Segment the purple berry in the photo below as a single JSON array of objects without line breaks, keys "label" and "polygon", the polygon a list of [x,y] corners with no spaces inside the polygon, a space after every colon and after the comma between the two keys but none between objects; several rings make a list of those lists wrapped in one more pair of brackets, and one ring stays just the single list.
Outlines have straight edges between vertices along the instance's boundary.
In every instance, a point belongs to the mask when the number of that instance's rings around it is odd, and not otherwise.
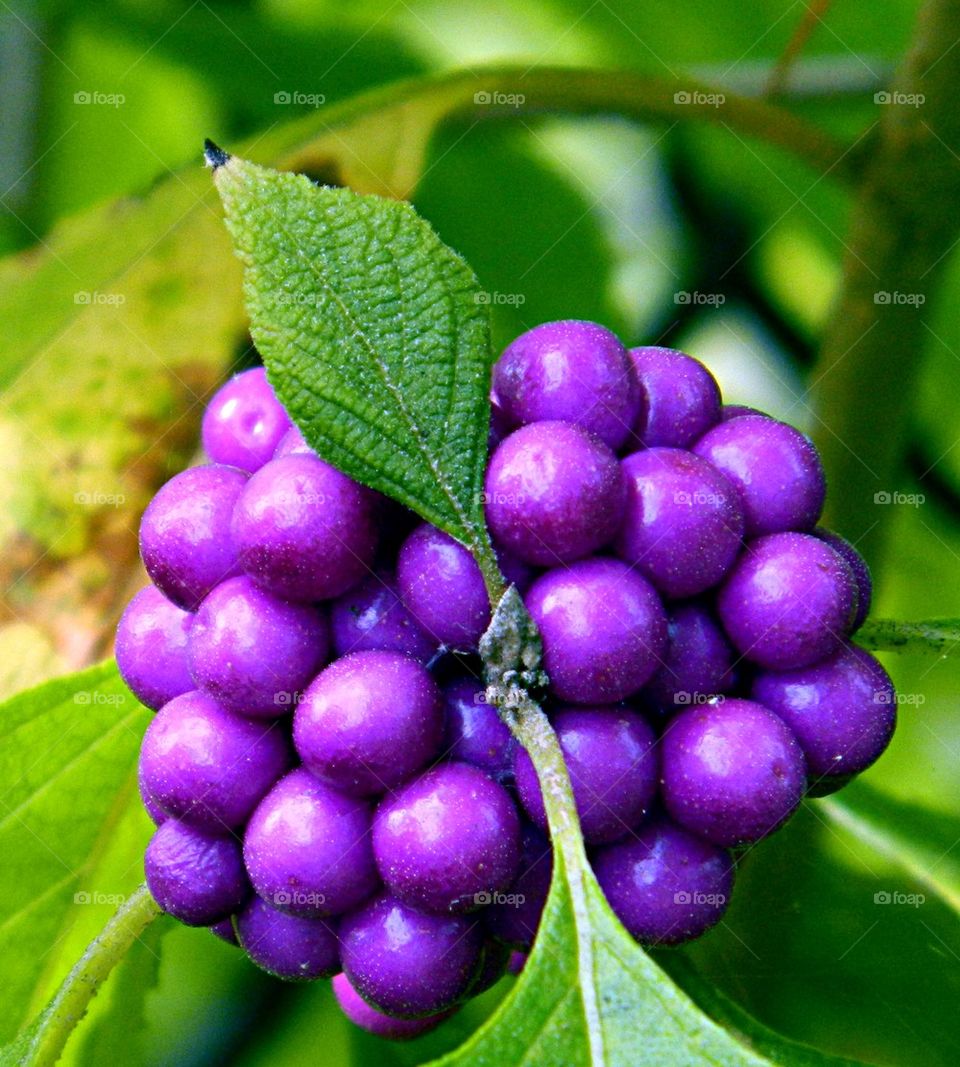
[{"label": "purple berry", "polygon": [[509,423],[514,427],[537,422],[558,420],[573,423],[594,434],[615,451],[627,440],[637,419],[641,396],[626,349],[612,332],[592,322],[566,320],[545,323],[523,333],[508,346],[494,367],[493,382],[497,399]]},{"label": "purple berry", "polygon": [[203,603],[190,630],[189,663],[197,685],[236,712],[253,717],[275,717],[291,710],[300,690],[309,682],[326,659],[328,648],[328,627],[325,617],[314,607],[284,601],[263,590],[246,577],[239,577],[220,584]]},{"label": "purple berry", "polygon": [[506,974],[511,952],[508,946],[492,938],[488,938],[484,944],[480,969],[469,991],[470,998],[477,997],[491,988]]},{"label": "purple berry", "polygon": [[447,763],[430,770],[381,803],[373,822],[373,848],[381,878],[392,893],[412,906],[439,913],[472,911],[486,903],[491,894],[504,891],[516,876],[521,854],[520,824],[515,805],[506,790],[474,766],[462,763]]},{"label": "purple berry", "polygon": [[259,584],[275,595],[298,601],[316,601],[339,596],[356,584],[371,571],[377,547],[377,495],[312,454],[294,453],[268,463],[251,477],[236,506],[231,531],[244,571]]},{"label": "purple berry", "polygon": [[892,682],[881,664],[866,651],[847,645],[830,658],[809,667],[781,673],[766,672],[758,674],[753,683],[752,697],[780,717],[796,736],[805,754],[809,774],[818,786],[862,772],[883,753],[893,734],[896,722],[896,699]]},{"label": "purple berry", "polygon": [[720,421],[724,422],[747,415],[764,415],[764,413],[757,409],[746,405],[736,405],[726,404],[721,406],[720,413]]},{"label": "purple berry", "polygon": [[709,696],[728,692],[734,683],[733,651],[721,627],[707,608],[695,601],[675,605],[668,614],[668,644],[663,657],[663,664],[647,685],[646,692],[665,710],[702,702]]},{"label": "purple berry", "polygon": [[443,738],[443,717],[440,693],[429,672],[418,662],[398,652],[368,651],[344,656],[322,671],[306,690],[294,714],[294,742],[305,767],[326,783],[350,795],[378,795],[393,789],[409,779],[439,752]]},{"label": "purple berry", "polygon": [[270,387],[263,368],[254,368],[237,375],[222,386],[210,401],[203,417],[202,430],[203,446],[208,456],[215,462],[228,464],[253,473],[270,459],[279,441],[291,426],[289,418]]},{"label": "purple berry", "polygon": [[142,768],[139,764],[137,777],[139,796],[146,812],[155,826],[159,826],[168,819],[168,815],[159,805],[155,799],[150,793],[144,781]]},{"label": "purple berry", "polygon": [[[637,713],[625,707],[563,708],[551,716],[568,769],[584,838],[588,844],[603,844],[618,840],[641,821],[657,790],[659,769],[654,731]],[[547,818],[534,766],[526,751],[518,749],[515,764],[517,792],[528,816],[542,831],[547,832]]]},{"label": "purple berry", "polygon": [[514,976],[521,974],[526,964],[528,957],[528,953],[521,951],[514,951],[511,954],[508,964],[508,973]]},{"label": "purple berry", "polygon": [[271,907],[259,897],[254,897],[237,917],[237,929],[240,945],[257,966],[278,978],[291,981],[309,981],[336,974],[340,967],[338,938],[335,924],[329,920],[288,914]]},{"label": "purple berry", "polygon": [[342,973],[335,976],[332,981],[333,994],[345,1016],[355,1025],[373,1035],[387,1040],[402,1041],[414,1039],[432,1030],[451,1015],[450,1011],[442,1012],[435,1015],[412,1019],[390,1016],[368,1005],[352,987],[346,975]]},{"label": "purple berry", "polygon": [[605,704],[620,701],[640,689],[660,666],[667,639],[667,619],[659,598],[649,583],[620,560],[595,558],[547,572],[532,584],[526,598],[526,606],[540,629],[544,648],[544,667],[549,676],[551,693],[562,700],[580,704]]},{"label": "purple berry", "polygon": [[148,707],[156,710],[173,698],[194,688],[187,661],[187,642],[192,616],[170,602],[154,587],[148,586],[137,593],[128,604],[118,624],[115,651],[118,668],[124,680],[137,698]]},{"label": "purple berry", "polygon": [[161,909],[187,926],[208,926],[228,917],[238,911],[249,891],[239,843],[233,836],[212,836],[175,819],[167,819],[155,832],[146,849],[145,860],[146,881],[151,894]]},{"label": "purple berry", "polygon": [[856,613],[850,632],[855,632],[865,621],[871,608],[873,587],[869,566],[854,546],[840,535],[821,527],[816,527],[812,532],[816,536],[834,548],[850,567],[856,583],[858,592]]},{"label": "purple berry", "polygon": [[737,649],[747,658],[768,669],[785,670],[808,666],[837,651],[849,630],[856,611],[857,589],[851,569],[834,549],[816,537],[798,532],[768,535],[751,542],[719,591],[717,605],[721,622]]},{"label": "purple berry", "polygon": [[274,460],[290,454],[301,453],[315,454],[314,450],[308,445],[298,427],[292,426],[281,438],[272,456]]},{"label": "purple berry", "polygon": [[139,768],[142,784],[154,801],[168,814],[206,831],[219,834],[242,825],[269,789],[289,767],[292,756],[289,741],[276,724],[259,722],[235,714],[201,691],[184,693],[164,706],[148,726],[141,748]]},{"label": "purple berry", "polygon": [[485,925],[491,935],[508,945],[528,950],[533,943],[548,895],[552,874],[552,848],[546,837],[533,827],[525,825],[522,830],[522,852],[518,875],[506,892],[497,896],[483,914]]},{"label": "purple berry", "polygon": [[594,871],[610,906],[632,936],[643,945],[674,945],[697,938],[720,920],[729,902],[734,882],[734,867],[730,856],[722,849],[689,833],[663,819],[639,829],[636,835],[599,850],[591,859]]},{"label": "purple berry", "polygon": [[509,729],[501,719],[495,706],[485,700],[486,689],[482,684],[472,679],[464,679],[447,686],[444,693],[445,703],[445,750],[449,757],[478,767],[500,782],[510,781],[513,776],[513,758],[516,745]]},{"label": "purple berry", "polygon": [[478,922],[467,916],[429,914],[417,911],[394,897],[384,895],[344,918],[340,930],[342,967],[353,988],[369,1003],[388,1015],[412,1018],[435,1015],[452,1007],[467,993],[479,969],[483,944],[482,930]]},{"label": "purple berry", "polygon": [[788,819],[803,798],[806,770],[804,757],[796,737],[778,717],[764,707],[748,700],[718,698],[717,702],[684,711],[672,719],[662,739],[662,795],[669,814],[679,824],[721,846],[730,847],[759,840],[774,831]]},{"label": "purple berry", "polygon": [[220,921],[209,926],[210,932],[217,938],[226,943],[235,947],[239,947],[239,942],[237,938],[232,918],[228,918]]},{"label": "purple berry", "polygon": [[331,624],[334,652],[338,657],[354,652],[378,650],[399,652],[426,663],[436,651],[437,643],[418,623],[401,599],[395,580],[391,575],[382,572],[371,575],[358,586],[344,594],[331,605]]},{"label": "purple berry", "polygon": [[646,411],[634,426],[645,447],[664,447],[686,448],[719,420],[720,412],[720,390],[712,375],[701,363],[685,353],[666,348],[649,346],[630,349],[629,354],[640,385],[646,398]]},{"label": "purple berry", "polygon": [[533,565],[553,566],[582,558],[611,542],[622,522],[625,497],[625,481],[614,453],[598,439],[568,422],[543,422],[525,426],[505,439],[493,455],[486,475],[485,496],[487,521],[496,540],[522,560]]},{"label": "purple berry", "polygon": [[650,448],[627,457],[622,463],[627,485],[625,516],[616,544],[618,556],[638,569],[666,597],[681,598],[701,593],[721,580],[731,566],[741,546],[744,524],[737,490],[707,462],[689,452],[672,448]]},{"label": "purple berry", "polygon": [[288,913],[310,917],[322,917],[339,914],[358,906],[379,888],[370,841],[371,812],[366,802],[345,796],[317,780],[306,769],[298,768],[282,779],[261,802],[249,821],[244,840],[244,857],[249,876],[258,895],[273,906]]},{"label": "purple berry", "polygon": [[826,490],[825,476],[817,451],[808,438],[791,426],[762,415],[745,415],[724,422],[710,430],[692,447],[695,453],[711,463],[738,489],[743,507],[746,535],[750,537],[790,530],[808,530],[814,526],[822,511]]},{"label": "purple berry", "polygon": [[194,611],[211,590],[222,581],[240,573],[238,556],[229,530],[234,507],[247,481],[247,474],[233,467],[207,465],[183,471],[161,487],[142,516],[139,536],[141,557],[148,574],[161,592],[176,605],[188,611]]}]

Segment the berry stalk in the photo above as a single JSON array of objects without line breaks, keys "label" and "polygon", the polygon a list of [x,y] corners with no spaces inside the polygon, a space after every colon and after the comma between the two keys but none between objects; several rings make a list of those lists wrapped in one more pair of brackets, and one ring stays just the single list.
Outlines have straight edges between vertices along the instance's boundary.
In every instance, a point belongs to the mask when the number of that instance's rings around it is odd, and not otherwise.
[{"label": "berry stalk", "polygon": [[870,651],[913,651],[946,656],[954,652],[960,643],[960,619],[938,619],[911,621],[884,619],[870,619],[856,634],[856,643]]}]

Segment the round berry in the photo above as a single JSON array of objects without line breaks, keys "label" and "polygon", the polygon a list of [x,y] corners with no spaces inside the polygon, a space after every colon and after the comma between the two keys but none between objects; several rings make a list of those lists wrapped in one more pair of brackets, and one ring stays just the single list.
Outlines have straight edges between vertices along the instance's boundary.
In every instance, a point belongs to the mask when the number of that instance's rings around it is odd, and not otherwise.
[{"label": "round berry", "polygon": [[513,758],[516,745],[509,729],[501,719],[496,707],[487,702],[485,686],[472,679],[462,679],[451,684],[444,690],[445,712],[445,751],[450,758],[474,765],[502,783],[513,778]]},{"label": "round berry", "polygon": [[498,542],[528,564],[550,566],[579,559],[611,542],[622,522],[625,497],[625,481],[615,454],[601,441],[570,423],[544,422],[527,425],[506,438],[493,455],[487,471],[485,487],[486,516],[492,532]]},{"label": "round berry", "polygon": [[497,896],[483,914],[484,922],[491,935],[506,944],[518,948],[529,949],[534,941],[549,891],[552,874],[552,848],[546,837],[532,826],[524,825],[522,832],[522,853],[517,877],[505,893]]},{"label": "round berry", "polygon": [[724,422],[747,415],[763,415],[764,413],[757,409],[746,405],[736,405],[726,404],[721,406],[720,413],[720,421]]},{"label": "round berry", "polygon": [[228,464],[253,473],[270,459],[279,441],[292,425],[289,418],[275,396],[262,366],[238,374],[222,386],[208,404],[202,422],[203,446],[208,456],[215,462]]},{"label": "round berry", "polygon": [[377,546],[377,496],[373,491],[357,483],[312,454],[294,453],[268,463],[251,477],[238,502],[233,518],[232,533],[243,569],[256,582],[275,595],[298,601],[316,601],[339,596],[364,578],[372,568]]},{"label": "round berry", "polygon": [[308,981],[336,974],[340,970],[339,943],[335,926],[330,920],[293,915],[276,910],[258,897],[254,897],[237,917],[237,931],[241,947],[258,967],[278,978],[291,981]]},{"label": "round berry", "polygon": [[714,378],[702,364],[687,354],[667,348],[649,346],[630,349],[629,354],[640,386],[646,398],[646,412],[642,413],[634,427],[646,447],[686,448],[719,420],[720,412],[720,390]]},{"label": "round berry", "polygon": [[615,451],[627,440],[637,419],[640,394],[626,350],[614,334],[595,323],[575,320],[547,322],[523,333],[508,346],[494,367],[493,384],[497,399],[512,427],[551,419],[573,423],[594,434]]},{"label": "round berry", "polygon": [[315,454],[307,443],[298,427],[293,426],[283,434],[271,458],[277,459],[290,454],[303,453]]},{"label": "round berry", "polygon": [[167,819],[156,830],[147,847],[145,855],[146,881],[151,894],[161,909],[187,926],[208,926],[227,918],[240,908],[249,891],[239,843],[233,836],[212,836],[175,819]]},{"label": "round berry", "polygon": [[115,651],[118,669],[127,685],[142,703],[155,710],[177,696],[194,688],[187,661],[187,640],[193,616],[174,605],[152,586],[147,586],[135,595],[125,609],[117,628]]},{"label": "round berry", "polygon": [[667,597],[680,598],[696,595],[722,580],[740,550],[744,526],[737,490],[707,462],[684,450],[672,448],[650,448],[627,457],[622,463],[627,485],[625,516],[616,544],[618,556],[635,567]]},{"label": "round berry", "polygon": [[416,1019],[400,1018],[383,1013],[372,1007],[353,989],[345,973],[341,973],[333,977],[332,984],[333,992],[339,1006],[350,1022],[367,1032],[381,1038],[398,1041],[411,1040],[432,1030],[451,1015],[449,1011]]},{"label": "round berry", "polygon": [[[584,839],[589,844],[602,844],[617,840],[641,821],[657,790],[659,769],[653,729],[637,714],[626,707],[563,708],[551,716],[570,777]],[[542,831],[547,832],[547,818],[534,766],[527,752],[518,748],[515,765],[517,792],[528,816]]]},{"label": "round berry", "polygon": [[273,906],[291,914],[318,917],[340,914],[362,903],[379,888],[370,841],[371,812],[366,802],[345,796],[316,779],[306,769],[298,768],[279,781],[261,802],[249,822],[244,839],[244,858],[249,876],[258,895]]},{"label": "round berry", "polygon": [[370,1004],[390,1015],[413,1018],[433,1015],[453,1007],[468,991],[479,969],[483,945],[482,929],[477,921],[465,916],[428,914],[416,910],[394,897],[384,895],[343,919],[340,931],[343,970],[355,990]]},{"label": "round berry", "polygon": [[851,569],[834,549],[816,537],[798,532],[767,535],[750,543],[719,591],[717,606],[721,622],[737,649],[747,658],[768,669],[785,670],[808,666],[836,651],[851,627],[857,604],[857,589]]},{"label": "round berry", "polygon": [[790,530],[808,530],[814,526],[822,511],[826,490],[825,476],[817,451],[808,438],[791,426],[762,415],[745,415],[724,422],[712,429],[695,444],[692,450],[722,472],[739,492],[744,514],[746,535],[750,537]]},{"label": "round berry", "polygon": [[148,789],[144,780],[142,766],[138,764],[138,789],[141,801],[146,812],[155,826],[159,826],[168,819],[168,815],[159,805]]},{"label": "round berry", "polygon": [[315,607],[286,602],[265,591],[243,576],[222,583],[209,595],[198,612],[191,629],[188,653],[192,674],[198,686],[235,711],[253,717],[275,717],[290,711],[300,692],[326,659],[329,644],[327,620]]},{"label": "round berry", "polygon": [[667,618],[657,593],[647,581],[620,560],[597,558],[549,571],[534,582],[526,596],[526,606],[540,629],[544,650],[543,665],[550,679],[550,691],[561,700],[582,704],[605,704],[620,701],[640,689],[660,666],[667,639]]},{"label": "round berry", "polygon": [[331,627],[334,652],[338,657],[354,652],[379,650],[399,652],[426,663],[436,651],[437,643],[419,624],[401,599],[395,580],[390,574],[382,572],[371,575],[360,584],[337,599],[331,606]]},{"label": "round berry", "polygon": [[756,841],[773,832],[788,819],[803,798],[806,770],[803,754],[796,737],[778,717],[759,704],[739,698],[719,701],[682,712],[670,722],[661,742],[663,800],[671,817],[681,825],[725,848]]},{"label": "round berry", "polygon": [[668,644],[663,657],[663,664],[647,685],[646,691],[662,709],[666,709],[704,702],[709,696],[728,692],[734,684],[733,651],[722,629],[709,610],[698,602],[688,602],[673,606],[668,615]]},{"label": "round berry", "polygon": [[221,833],[242,825],[265,794],[289,767],[292,755],[288,739],[275,723],[256,722],[229,710],[201,691],[190,691],[167,703],[150,723],[142,743],[139,767],[142,782],[152,799],[170,815],[210,832]]},{"label": "round berry", "polygon": [[868,564],[853,545],[837,533],[818,526],[811,532],[834,548],[850,567],[857,585],[857,611],[850,632],[855,632],[867,618],[871,607],[873,590],[871,573]]},{"label": "round berry", "polygon": [[220,940],[235,947],[239,947],[239,942],[237,938],[232,918],[228,918],[220,921],[209,926],[210,932]]},{"label": "round berry", "polygon": [[441,695],[431,675],[420,663],[398,652],[368,651],[345,656],[323,670],[305,691],[294,715],[294,742],[304,765],[320,779],[350,795],[378,795],[404,783],[439,752],[443,738],[443,717]]},{"label": "round berry", "polygon": [[390,891],[409,904],[432,912],[468,912],[484,905],[491,894],[506,890],[516,875],[521,853],[520,824],[516,808],[507,791],[477,768],[463,763],[447,763],[432,769],[380,804],[373,823],[373,849],[381,876]]},{"label": "round berry", "polygon": [[234,507],[247,481],[247,474],[235,468],[218,465],[207,465],[183,471],[161,487],[145,511],[141,521],[139,536],[141,557],[148,574],[160,591],[176,605],[188,611],[195,611],[201,602],[218,583],[239,573],[240,567],[230,528]]},{"label": "round berry", "polygon": [[591,861],[599,883],[612,909],[632,936],[643,945],[674,945],[697,938],[720,920],[729,903],[734,881],[734,865],[729,855],[722,849],[689,833],[663,819],[639,829],[636,834],[597,851]]},{"label": "round berry", "polygon": [[754,679],[752,697],[779,716],[796,736],[805,754],[809,776],[821,787],[832,779],[845,779],[866,769],[882,754],[892,737],[896,722],[896,697],[892,682],[881,664],[866,651],[847,645],[833,656],[812,666],[787,672],[762,672]]}]

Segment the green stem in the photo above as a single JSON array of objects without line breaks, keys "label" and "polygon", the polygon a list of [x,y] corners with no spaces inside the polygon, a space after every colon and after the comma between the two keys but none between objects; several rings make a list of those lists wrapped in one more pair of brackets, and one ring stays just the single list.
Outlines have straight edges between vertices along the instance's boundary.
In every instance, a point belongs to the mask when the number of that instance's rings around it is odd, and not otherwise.
[{"label": "green stem", "polygon": [[945,656],[953,653],[960,645],[960,619],[937,619],[917,621],[905,621],[882,619],[871,619],[863,625],[854,638],[857,644],[870,651],[897,651],[920,652]]},{"label": "green stem", "polygon": [[30,1029],[14,1044],[19,1063],[33,1067],[47,1067],[56,1063],[73,1031],[85,1014],[90,1002],[102,984],[146,927],[161,913],[145,885],[141,886],[119,908],[68,974],[50,1003]]},{"label": "green stem", "polygon": [[903,460],[910,430],[910,405],[931,334],[927,326],[932,300],[941,288],[951,249],[960,235],[960,115],[956,95],[960,80],[960,48],[952,47],[960,35],[960,0],[927,0],[920,12],[914,41],[890,89],[901,102],[879,105],[875,144],[865,163],[848,233],[842,286],[810,386],[820,429],[817,435],[831,486],[826,521],[856,543],[871,562],[879,564],[894,508],[880,504],[901,487]]}]

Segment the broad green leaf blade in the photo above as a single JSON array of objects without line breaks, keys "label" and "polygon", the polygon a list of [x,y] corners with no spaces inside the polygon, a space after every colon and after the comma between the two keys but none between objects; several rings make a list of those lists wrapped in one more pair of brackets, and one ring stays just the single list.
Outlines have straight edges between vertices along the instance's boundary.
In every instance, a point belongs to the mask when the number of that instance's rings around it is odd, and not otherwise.
[{"label": "broad green leaf blade", "polygon": [[279,397],[312,446],[338,469],[400,501],[472,548],[485,542],[481,494],[489,418],[489,311],[473,272],[407,204],[315,185],[305,176],[269,170],[211,150],[208,154],[225,208],[227,223],[245,268],[245,291],[252,333]]},{"label": "broad green leaf blade", "polygon": [[34,991],[56,959],[55,947],[85,908],[95,905],[101,896],[121,892],[115,886],[86,884],[88,876],[110,844],[117,825],[131,801],[130,783],[138,745],[150,713],[128,692],[112,662],[34,688],[0,705],[0,853],[4,858],[0,883],[0,956],[4,961],[4,993],[0,1000],[0,1040],[9,1040],[22,1025],[34,1002]]}]

